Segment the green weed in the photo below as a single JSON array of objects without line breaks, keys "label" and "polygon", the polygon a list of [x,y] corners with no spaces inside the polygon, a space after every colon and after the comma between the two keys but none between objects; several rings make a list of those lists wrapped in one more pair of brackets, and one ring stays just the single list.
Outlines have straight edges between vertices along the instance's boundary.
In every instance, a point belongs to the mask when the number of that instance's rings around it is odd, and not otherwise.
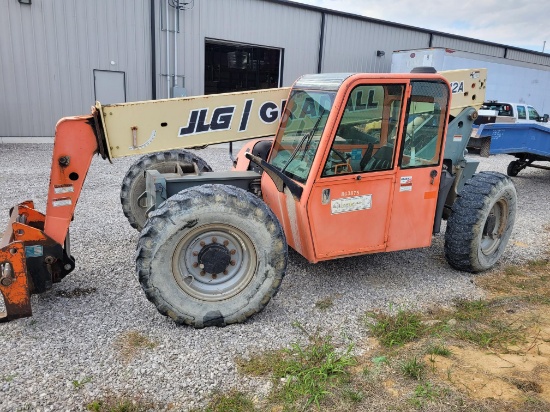
[{"label": "green weed", "polygon": [[378,313],[373,313],[367,314],[366,320],[366,324],[369,328],[374,336],[377,337],[381,344],[387,347],[400,346],[419,338],[424,334],[426,329],[422,323],[420,314],[408,311],[399,310],[395,316]]},{"label": "green weed", "polygon": [[401,369],[404,375],[413,379],[420,380],[424,374],[426,367],[425,363],[421,360],[419,361],[416,356],[412,358],[403,362],[401,366]]},{"label": "green weed", "polygon": [[357,363],[355,357],[351,355],[352,345],[348,346],[343,353],[338,353],[331,341],[331,336],[321,337],[317,336],[310,336],[311,343],[304,347],[296,343],[292,344],[290,349],[269,352],[254,357],[247,361],[240,359],[236,361],[240,371],[258,376],[271,375],[275,383],[274,396],[280,398],[286,403],[304,402],[306,407],[311,404],[319,405],[320,400],[331,393],[331,388],[338,386],[349,375],[347,368]]},{"label": "green weed", "polygon": [[204,410],[204,412],[251,412],[256,410],[253,401],[248,396],[241,392],[236,391],[232,391],[227,394],[216,394],[208,404]]},{"label": "green weed", "polygon": [[447,346],[441,345],[433,345],[428,348],[426,352],[427,354],[441,356],[446,357],[450,357],[452,354],[451,350],[446,347]]},{"label": "green weed", "polygon": [[91,377],[87,377],[83,379],[79,381],[80,380],[74,380],[73,379],[72,384],[75,389],[79,389],[83,387],[86,383],[88,383],[92,381],[92,379]]},{"label": "green weed", "polygon": [[327,297],[325,298],[320,300],[315,303],[315,307],[321,310],[326,310],[330,308],[334,305],[333,299],[331,297]]}]

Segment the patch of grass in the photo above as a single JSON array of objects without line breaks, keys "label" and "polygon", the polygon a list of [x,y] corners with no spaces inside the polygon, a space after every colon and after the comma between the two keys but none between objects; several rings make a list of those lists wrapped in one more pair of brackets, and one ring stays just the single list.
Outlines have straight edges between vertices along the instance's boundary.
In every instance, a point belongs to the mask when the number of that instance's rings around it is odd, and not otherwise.
[{"label": "patch of grass", "polygon": [[214,396],[202,411],[207,412],[251,412],[256,411],[254,404],[250,397],[239,391],[231,391],[231,392],[224,394],[219,393]]},{"label": "patch of grass", "polygon": [[427,354],[441,356],[445,357],[449,357],[452,355],[452,351],[445,346],[443,345],[437,345],[437,344],[429,347],[426,352]]},{"label": "patch of grass", "polygon": [[422,407],[427,401],[433,401],[439,398],[443,395],[443,391],[435,386],[430,382],[425,382],[418,384],[414,391],[413,397],[411,398],[411,402],[414,406],[418,407]]},{"label": "patch of grass", "polygon": [[425,372],[426,366],[424,362],[420,360],[419,361],[415,355],[414,357],[403,362],[401,366],[402,373],[406,376],[417,380],[421,379]]},{"label": "patch of grass", "polygon": [[85,377],[85,378],[79,381],[80,380],[74,380],[73,379],[72,384],[75,389],[79,389],[83,387],[86,383],[88,383],[92,381],[92,378],[90,377]]},{"label": "patch of grass", "polygon": [[353,403],[360,403],[364,398],[364,394],[360,391],[358,391],[354,390],[349,388],[344,390],[342,394],[344,399],[349,401]]},{"label": "patch of grass", "polygon": [[455,303],[456,312],[453,315],[455,319],[464,321],[467,320],[480,320],[487,314],[489,305],[488,301],[480,300],[457,300]]},{"label": "patch of grass", "polygon": [[159,344],[148,337],[144,335],[137,331],[129,331],[124,333],[117,337],[115,341],[115,347],[119,350],[120,354],[125,361],[128,361],[134,357],[140,351],[146,349],[153,349]]},{"label": "patch of grass", "polygon": [[366,326],[370,329],[372,334],[379,340],[381,344],[387,347],[400,346],[419,338],[425,333],[426,328],[421,321],[421,316],[417,313],[403,310],[399,310],[396,315],[389,315],[381,313],[368,313],[365,320]]},{"label": "patch of grass", "polygon": [[497,349],[506,353],[509,345],[517,345],[525,342],[525,327],[521,325],[517,326],[497,319],[492,319],[487,322],[483,323],[472,322],[458,327],[454,332],[456,337],[462,340],[467,341],[483,348],[488,348]]},{"label": "patch of grass", "polygon": [[326,310],[334,306],[333,298],[329,297],[327,297],[320,300],[315,303],[315,307],[321,310]]},{"label": "patch of grass", "polygon": [[290,349],[268,352],[264,354],[255,356],[248,361],[242,359],[236,360],[240,371],[258,376],[271,375],[274,381],[273,397],[281,399],[286,404],[302,403],[305,407],[315,403],[319,408],[319,402],[326,396],[330,394],[332,389],[342,383],[349,374],[347,368],[356,364],[356,359],[351,353],[352,345],[348,346],[343,353],[338,353],[330,336],[323,337],[316,335],[310,337],[310,344],[304,347],[296,343],[292,344]]},{"label": "patch of grass", "polygon": [[14,379],[16,375],[7,375],[2,377],[2,381],[7,382],[12,382]]},{"label": "patch of grass", "polygon": [[132,397],[123,395],[115,396],[108,395],[102,399],[97,399],[85,405],[86,409],[93,412],[147,412],[153,410],[158,410],[162,408],[152,402],[144,400],[138,397]]}]

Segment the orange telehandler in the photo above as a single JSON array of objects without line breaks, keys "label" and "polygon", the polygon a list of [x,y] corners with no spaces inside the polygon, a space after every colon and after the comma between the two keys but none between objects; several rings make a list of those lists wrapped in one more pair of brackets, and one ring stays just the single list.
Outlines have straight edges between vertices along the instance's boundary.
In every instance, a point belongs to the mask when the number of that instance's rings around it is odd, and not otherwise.
[{"label": "orange telehandler", "polygon": [[[493,172],[475,173],[478,162],[464,156],[477,106],[484,101],[486,70],[480,69],[437,73],[428,70],[407,74],[323,74],[302,76],[291,88],[104,106],[97,103],[89,116],[64,118],[57,123],[46,214],[36,211],[30,201],[12,208],[9,228],[0,242],[0,288],[6,308],[3,321],[31,315],[30,294],[43,292],[76,268],[70,252],[69,227],[93,155],[98,154],[107,159],[136,154],[144,155],[129,169],[121,188],[122,207],[131,224],[141,231],[136,254],[137,273],[145,294],[161,312],[179,323],[201,327],[242,322],[262,309],[276,293],[287,269],[287,244],[312,263],[361,254],[427,247],[446,219],[445,256],[452,267],[474,273],[492,267],[502,254],[512,230],[516,208],[516,191],[509,177]],[[213,173],[205,161],[181,148],[192,148],[229,141],[234,170]],[[234,159],[231,142],[256,137],[245,145]]]}]

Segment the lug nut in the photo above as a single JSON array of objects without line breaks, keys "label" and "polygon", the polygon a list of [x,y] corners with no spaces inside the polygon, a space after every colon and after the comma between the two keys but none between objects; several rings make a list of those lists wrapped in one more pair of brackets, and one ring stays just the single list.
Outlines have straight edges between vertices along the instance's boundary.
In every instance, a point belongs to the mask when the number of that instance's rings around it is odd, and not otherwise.
[{"label": "lug nut", "polygon": [[193,256],[198,256],[199,253],[196,251],[194,251],[193,254]]},{"label": "lug nut", "polygon": [[227,241],[226,239],[223,243],[223,245],[227,247],[229,243],[228,239]]},{"label": "lug nut", "polygon": [[231,260],[230,263],[230,265],[235,266],[236,263],[235,260]]},{"label": "lug nut", "polygon": [[201,276],[203,276],[207,273],[203,270],[201,270],[200,273]]},{"label": "lug nut", "polygon": [[194,268],[197,268],[199,266],[198,262],[194,262],[193,265]]},{"label": "lug nut", "polygon": [[211,241],[212,239],[212,243],[217,243],[217,238],[216,237],[212,237]]},{"label": "lug nut", "polygon": [[233,248],[230,252],[231,255],[234,255],[236,252],[235,248],[234,250]]},{"label": "lug nut", "polygon": [[203,241],[201,241],[200,244],[201,247],[204,247],[205,246],[205,242]]},{"label": "lug nut", "polygon": [[224,275],[227,275],[228,273],[227,269],[226,271],[225,269],[223,272]]},{"label": "lug nut", "polygon": [[217,278],[217,274],[212,274],[212,279],[216,279]]},{"label": "lug nut", "polygon": [[204,269],[204,264],[200,263],[202,264],[199,264],[199,267],[202,269]]}]

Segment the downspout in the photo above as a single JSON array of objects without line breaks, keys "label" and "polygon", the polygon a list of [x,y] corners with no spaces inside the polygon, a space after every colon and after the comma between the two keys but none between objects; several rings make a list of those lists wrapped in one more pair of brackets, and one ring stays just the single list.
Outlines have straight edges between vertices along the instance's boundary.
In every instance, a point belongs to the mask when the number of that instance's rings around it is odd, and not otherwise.
[{"label": "downspout", "polygon": [[155,0],[150,0],[150,20],[151,42],[151,78],[152,88],[151,92],[152,100],[156,100],[156,34],[155,29],[156,31],[155,24]]},{"label": "downspout", "polygon": [[170,82],[171,84],[170,75],[170,47],[169,30],[168,15],[169,9],[168,0],[165,0],[165,12],[166,34],[166,67],[167,89],[167,98],[170,98]]},{"label": "downspout", "polygon": [[321,21],[320,34],[319,45],[318,64],[317,73],[321,73],[322,69],[323,55],[324,42],[325,26],[325,14],[323,11],[321,14]]},{"label": "downspout", "polygon": [[179,26],[179,0],[176,0],[176,5],[174,9],[174,80],[173,85],[175,88],[178,84],[177,74],[178,72],[178,61],[177,38]]}]

